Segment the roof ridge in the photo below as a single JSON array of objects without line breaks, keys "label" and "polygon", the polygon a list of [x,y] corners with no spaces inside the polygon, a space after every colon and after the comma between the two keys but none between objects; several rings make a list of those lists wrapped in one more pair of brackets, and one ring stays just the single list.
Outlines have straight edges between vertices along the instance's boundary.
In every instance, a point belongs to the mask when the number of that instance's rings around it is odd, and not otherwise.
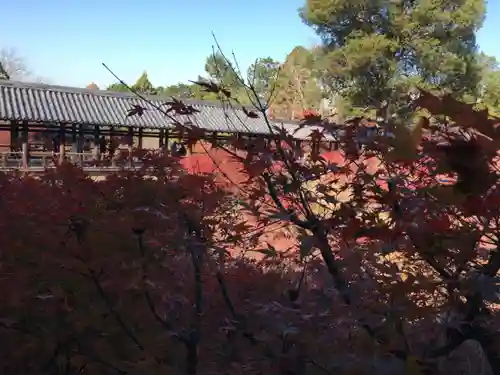
[{"label": "roof ridge", "polygon": [[[18,81],[0,79],[0,86],[27,89],[38,90],[55,91],[67,93],[106,97],[112,97],[118,99],[134,99],[141,100],[143,99],[133,92],[118,92],[107,90],[100,90],[69,86],[55,85],[43,83]],[[186,103],[191,105],[207,107],[224,108],[225,106],[222,102],[194,99],[179,99]],[[166,95],[155,95],[141,94],[142,97],[152,102],[163,102],[172,100],[172,96]],[[234,109],[241,109],[242,105],[232,104]]]}]

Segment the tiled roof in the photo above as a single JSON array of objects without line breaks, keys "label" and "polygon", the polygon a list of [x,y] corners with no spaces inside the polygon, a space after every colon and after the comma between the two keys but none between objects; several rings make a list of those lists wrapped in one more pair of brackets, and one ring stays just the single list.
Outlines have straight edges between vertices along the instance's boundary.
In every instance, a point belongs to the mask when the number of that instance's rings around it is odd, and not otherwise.
[{"label": "tiled roof", "polygon": [[[0,120],[15,121],[29,121],[47,123],[57,123],[112,126],[128,126],[148,128],[172,128],[172,121],[148,103],[130,93],[120,93],[87,89],[37,84],[0,80]],[[202,128],[211,131],[239,133],[270,134],[264,118],[253,119],[246,116],[240,108],[225,108],[219,103],[184,100],[185,104],[190,104],[201,112],[188,116],[175,116],[182,124],[189,121]],[[127,112],[134,104],[147,108],[143,116],[132,116],[127,118]],[[158,96],[151,96],[147,99],[158,106],[172,99]]]}]

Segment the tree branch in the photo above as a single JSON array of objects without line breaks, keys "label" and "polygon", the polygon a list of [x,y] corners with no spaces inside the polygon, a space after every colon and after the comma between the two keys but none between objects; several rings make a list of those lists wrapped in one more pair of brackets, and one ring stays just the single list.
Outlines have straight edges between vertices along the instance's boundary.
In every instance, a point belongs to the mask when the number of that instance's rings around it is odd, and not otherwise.
[{"label": "tree branch", "polygon": [[146,255],[146,251],[145,247],[142,233],[137,233],[137,244],[139,252],[141,257],[142,262],[142,273],[141,278],[143,289],[145,299],[149,309],[155,319],[158,323],[164,327],[167,332],[184,344],[188,344],[187,338],[181,334],[175,331],[173,325],[165,319],[161,317],[156,308],[155,304],[147,286],[147,276]]},{"label": "tree branch", "polygon": [[105,303],[109,311],[123,331],[130,339],[140,351],[144,351],[145,347],[141,344],[139,340],[132,330],[127,326],[124,320],[114,306],[110,298],[103,289],[101,284],[99,280],[99,275],[96,275],[93,270],[89,269],[89,277],[95,286],[99,294]]}]

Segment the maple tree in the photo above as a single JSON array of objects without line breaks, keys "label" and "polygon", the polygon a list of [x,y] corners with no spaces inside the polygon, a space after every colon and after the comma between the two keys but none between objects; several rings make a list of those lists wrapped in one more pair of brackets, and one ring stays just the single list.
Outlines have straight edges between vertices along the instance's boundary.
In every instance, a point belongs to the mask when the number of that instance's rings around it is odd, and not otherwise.
[{"label": "maple tree", "polygon": [[[298,255],[301,261],[317,252],[323,260],[338,294],[339,302],[355,312],[351,324],[363,328],[378,346],[380,356],[390,355],[418,373],[437,370],[439,361],[474,341],[482,351],[474,360],[485,360],[482,366],[498,373],[498,349],[494,346],[496,334],[497,273],[499,268],[496,231],[497,169],[498,119],[489,117],[486,110],[479,111],[448,96],[439,97],[420,89],[417,98],[409,99],[410,109],[426,111],[411,128],[395,118],[376,124],[384,130],[374,133],[372,139],[360,146],[358,135],[367,127],[373,127],[374,121],[356,118],[343,125],[339,141],[344,159],[334,165],[313,152],[307,163],[298,163],[294,140],[276,126],[273,130],[278,136],[274,146],[256,146],[249,150],[238,138],[232,146],[248,151],[244,156],[236,156],[253,179],[250,211],[266,224],[270,218],[277,218],[295,227]],[[436,332],[439,328],[445,333],[444,342],[428,347],[428,335],[439,341]],[[324,133],[339,134],[339,126],[324,121]],[[276,148],[281,159],[281,167],[277,169],[269,154],[276,155]],[[306,185],[311,175],[318,177],[312,189]],[[322,207],[321,214],[312,209],[313,205]],[[268,256],[274,256],[276,251],[267,251]],[[304,124],[315,116],[306,116]],[[440,116],[446,116],[446,121],[439,120]]]},{"label": "maple tree", "polygon": [[[340,150],[322,156],[316,147],[306,156],[294,138],[279,126],[268,123],[275,136],[272,141],[234,137],[228,146],[204,141],[204,155],[180,159],[169,155],[135,151],[144,164],[138,171],[123,171],[97,183],[69,163],[39,178],[0,175],[2,213],[0,219],[2,306],[0,310],[0,338],[10,346],[0,351],[3,373],[56,374],[258,374],[426,374],[453,373],[469,366],[474,373],[499,373],[498,350],[497,274],[500,267],[497,232],[499,212],[498,163],[498,120],[448,96],[438,97],[422,89],[407,105],[421,115],[412,127],[395,117],[378,122],[356,117],[339,126],[310,113],[301,126],[313,120],[323,129],[312,134],[317,141],[327,134],[336,136]],[[189,106],[175,100],[157,108],[181,129],[191,144],[207,137],[199,126],[179,122],[175,115],[189,116]],[[207,92],[230,96],[230,91],[214,82],[198,82]],[[249,117],[265,117],[266,108],[257,101],[257,107],[244,109]],[[137,105],[127,115],[140,116],[143,110]],[[366,139],[366,127],[379,129]]]}]

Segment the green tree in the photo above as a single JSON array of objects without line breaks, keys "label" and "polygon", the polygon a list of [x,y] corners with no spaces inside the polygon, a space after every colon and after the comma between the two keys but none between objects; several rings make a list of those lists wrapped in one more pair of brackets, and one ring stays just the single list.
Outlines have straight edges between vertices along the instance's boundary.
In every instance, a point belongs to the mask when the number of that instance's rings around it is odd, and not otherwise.
[{"label": "green tree", "polygon": [[156,89],[155,88],[151,82],[150,83],[149,77],[146,71],[144,71],[132,87],[134,90],[142,94],[149,94],[153,95],[157,93]]},{"label": "green tree", "polygon": [[198,85],[191,85],[190,89],[191,93],[192,99],[201,100],[214,101],[218,101],[219,99],[218,95],[216,93],[210,92],[205,91],[203,88]]},{"label": "green tree", "polygon": [[238,74],[234,70],[230,63],[226,59],[220,52],[216,52],[207,57],[205,65],[205,70],[211,79],[217,82],[221,82],[230,87],[241,87],[241,83],[238,78]]},{"label": "green tree", "polygon": [[123,84],[119,82],[109,85],[106,89],[107,91],[118,92],[127,92],[129,91],[126,85]]},{"label": "green tree", "polygon": [[407,92],[408,87],[417,83],[430,88],[437,88],[452,92],[456,95],[475,94],[479,83],[479,69],[476,59],[476,47],[475,32],[481,27],[485,12],[485,0],[446,1],[442,0],[401,0],[397,1],[387,0],[307,0],[305,6],[299,11],[304,22],[312,27],[322,39],[324,52],[323,65],[328,77],[328,84],[349,97],[353,104],[363,106],[379,106],[383,101]]},{"label": "green tree", "polygon": [[[218,51],[207,57],[205,65],[205,70],[211,80],[229,89],[232,94],[232,99],[236,99],[239,104],[247,105],[251,104],[251,100],[243,82],[240,77],[240,74],[235,66],[225,58],[221,52]],[[200,94],[204,100],[220,100],[219,95],[212,95],[212,93],[207,93],[199,87],[193,90],[203,91]]]},{"label": "green tree", "polygon": [[493,57],[488,56],[484,54],[479,54],[478,60],[482,69],[480,88],[480,97],[482,101],[491,112],[496,115],[500,115],[500,65],[497,60]]},{"label": "green tree", "polygon": [[304,47],[298,46],[288,55],[280,70],[276,84],[275,92],[273,96],[271,106],[275,116],[281,118],[298,118],[304,109],[318,109],[321,101],[322,93],[318,80],[316,79],[315,66],[316,59],[314,54]]},{"label": "green tree", "polygon": [[[130,86],[133,90],[139,93],[144,94],[154,95],[158,94],[162,91],[161,88],[157,88],[152,84],[146,71],[144,71],[134,84]],[[129,88],[124,84],[120,82],[117,82],[110,85],[106,88],[107,91],[122,92],[129,92]]]},{"label": "green tree", "polygon": [[[177,83],[179,84],[176,84],[164,87],[159,90],[159,95],[173,97],[177,99],[209,100],[212,101],[218,100],[217,94],[203,90],[203,88],[198,85],[194,84]],[[203,77],[198,77],[197,81],[203,81]]]},{"label": "green tree", "polygon": [[158,88],[159,94],[165,96],[169,96],[173,97],[177,99],[189,99],[194,98],[192,89],[193,85],[189,84],[180,83],[160,88]]},{"label": "green tree", "polygon": [[248,69],[247,75],[248,81],[254,88],[257,94],[265,101],[267,101],[271,95],[278,76],[280,63],[270,57],[258,58]]}]

